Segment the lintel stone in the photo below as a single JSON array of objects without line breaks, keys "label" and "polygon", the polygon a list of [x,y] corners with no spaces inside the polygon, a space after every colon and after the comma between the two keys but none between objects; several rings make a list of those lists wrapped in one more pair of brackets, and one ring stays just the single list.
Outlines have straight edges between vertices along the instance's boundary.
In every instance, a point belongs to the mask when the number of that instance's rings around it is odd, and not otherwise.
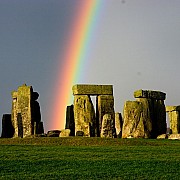
[{"label": "lintel stone", "polygon": [[178,106],[166,106],[166,112],[176,111],[180,111],[180,105]]},{"label": "lintel stone", "polygon": [[165,100],[166,96],[166,94],[162,92],[159,91],[145,90],[140,89],[140,90],[135,91],[134,93],[134,97],[137,98],[147,98],[161,100]]},{"label": "lintel stone", "polygon": [[74,85],[72,89],[73,91],[73,95],[113,95],[113,85],[97,85],[77,84],[78,85]]}]

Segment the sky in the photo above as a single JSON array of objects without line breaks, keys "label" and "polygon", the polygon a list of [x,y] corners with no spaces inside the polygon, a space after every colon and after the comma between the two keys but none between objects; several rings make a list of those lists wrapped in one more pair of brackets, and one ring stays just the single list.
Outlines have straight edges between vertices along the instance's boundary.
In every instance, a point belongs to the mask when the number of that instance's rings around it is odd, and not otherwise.
[{"label": "sky", "polygon": [[[180,72],[180,15],[179,11],[180,7],[180,0],[101,0],[99,11],[96,17],[96,24],[94,25],[88,52],[86,57],[78,69],[82,75],[75,80],[75,84],[112,84],[114,89],[115,107],[115,112],[122,112],[125,100],[134,100],[133,93],[137,89],[156,90],[166,92],[166,96],[165,105],[180,105],[180,86],[179,82]],[[73,31],[74,27],[78,21],[76,17],[79,8],[84,0],[0,0],[0,117],[4,114],[11,113],[11,92],[23,84],[31,85],[40,95],[38,102],[40,102],[42,118],[46,132],[52,128],[52,99],[57,95],[53,93],[59,78],[57,75],[63,69],[64,59],[59,58],[61,54],[65,51],[69,53],[66,45],[69,33]],[[0,119],[0,133],[2,127]]]}]

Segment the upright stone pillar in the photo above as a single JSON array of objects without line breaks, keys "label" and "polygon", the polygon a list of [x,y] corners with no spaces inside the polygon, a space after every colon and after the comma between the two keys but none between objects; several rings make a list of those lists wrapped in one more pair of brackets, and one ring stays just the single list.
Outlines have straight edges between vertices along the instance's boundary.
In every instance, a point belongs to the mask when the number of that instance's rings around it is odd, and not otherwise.
[{"label": "upright stone pillar", "polygon": [[17,91],[14,91],[11,93],[12,97],[12,106],[11,117],[12,125],[14,129],[14,132],[13,137],[18,137],[19,135],[18,130],[18,126],[17,113],[18,111],[17,106],[18,108],[17,99]]},{"label": "upright stone pillar", "polygon": [[12,125],[11,118],[11,114],[4,114],[2,118],[2,133],[1,137],[4,138],[12,138],[14,133],[14,129]]},{"label": "upright stone pillar", "polygon": [[143,104],[144,114],[148,108],[150,112],[150,117],[152,125],[152,131],[150,132],[151,136],[151,138],[155,138],[159,135],[167,133],[166,132],[166,113],[164,101],[166,97],[166,94],[162,92],[158,91],[144,90],[139,90],[134,92],[134,97],[135,97],[137,101],[141,102]]},{"label": "upright stone pillar", "polygon": [[96,98],[98,98],[98,103],[97,101],[98,106],[98,110],[99,122],[99,131],[101,132],[102,123],[103,117],[106,113],[107,114],[111,115],[111,117],[114,121],[115,119],[114,104],[114,99],[113,95],[100,95]]},{"label": "upright stone pillar", "polygon": [[170,123],[170,128],[172,132],[172,134],[179,134],[180,132],[180,106],[167,106],[166,108],[166,112],[168,112],[169,119]]},{"label": "upright stone pillar", "polygon": [[124,107],[124,118],[122,134],[122,138],[148,138],[150,137],[150,133],[152,129],[151,121],[150,116],[149,109],[144,109],[143,105],[141,102],[133,101],[126,101]]},{"label": "upright stone pillar", "polygon": [[[12,137],[25,137],[33,135],[35,133],[40,134],[44,131],[42,122],[41,121],[41,116],[39,103],[35,100],[37,100],[39,95],[37,92],[33,92],[33,90],[31,86],[27,86],[25,83],[24,85],[20,86],[17,91],[13,91],[12,94],[12,116],[11,118],[12,124],[14,128],[14,136]],[[35,128],[37,129],[34,129],[34,122],[35,124]]]},{"label": "upright stone pillar", "polygon": [[65,129],[70,129],[70,136],[75,136],[75,129],[74,114],[74,107],[72,104],[71,106],[67,106],[66,111],[66,122]]},{"label": "upright stone pillar", "polygon": [[90,96],[86,95],[75,95],[74,98],[74,111],[75,129],[75,133],[79,131],[80,131],[84,132],[84,136],[89,136],[87,137],[94,136],[95,136],[95,112],[94,107],[91,100]]},{"label": "upright stone pillar", "polygon": [[101,133],[101,137],[107,137],[111,138],[115,137],[115,128],[114,119],[112,119],[110,114],[105,114],[103,117],[102,124]]},{"label": "upright stone pillar", "polygon": [[18,88],[18,93],[17,100],[18,106],[17,110],[18,116],[18,123],[19,131],[23,130],[20,132],[20,136],[23,137],[29,136],[33,134],[34,132],[34,122],[32,122],[31,109],[31,101],[32,93],[33,91],[31,86],[29,86],[23,85]]},{"label": "upright stone pillar", "polygon": [[121,113],[117,112],[115,114],[115,122],[116,136],[119,138],[121,138],[122,134],[123,121]]}]

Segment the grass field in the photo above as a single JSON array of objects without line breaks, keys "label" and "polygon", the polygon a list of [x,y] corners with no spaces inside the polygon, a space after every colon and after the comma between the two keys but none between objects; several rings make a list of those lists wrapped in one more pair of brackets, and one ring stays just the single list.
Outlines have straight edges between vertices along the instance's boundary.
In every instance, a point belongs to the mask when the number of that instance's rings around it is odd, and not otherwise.
[{"label": "grass field", "polygon": [[167,140],[133,139],[116,139],[94,138],[72,137],[67,138],[35,138],[13,139],[0,139],[0,179],[44,179],[122,179],[169,179],[180,179],[180,141]]}]

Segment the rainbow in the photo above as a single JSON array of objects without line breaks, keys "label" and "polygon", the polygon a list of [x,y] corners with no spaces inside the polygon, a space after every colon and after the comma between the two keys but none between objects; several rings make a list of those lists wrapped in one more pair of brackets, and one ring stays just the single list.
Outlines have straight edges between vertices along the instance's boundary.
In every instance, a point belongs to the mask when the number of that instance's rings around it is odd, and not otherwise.
[{"label": "rainbow", "polygon": [[[74,24],[73,22],[70,26],[72,30],[68,36],[66,44],[64,53],[60,55],[59,60],[60,64],[59,65],[60,68],[58,70],[59,72],[55,80],[53,95],[54,97],[52,105],[51,115],[51,124],[49,128],[54,129],[65,129],[65,121],[66,109],[67,105],[72,104],[72,86],[79,81],[81,74],[81,70],[85,64],[86,58],[89,53],[89,47],[93,40],[93,33],[95,31],[97,24],[97,20],[99,16],[100,9],[103,5],[103,0],[81,0],[79,7],[77,10],[76,15],[73,20]],[[63,60],[63,66],[61,63]]]}]

